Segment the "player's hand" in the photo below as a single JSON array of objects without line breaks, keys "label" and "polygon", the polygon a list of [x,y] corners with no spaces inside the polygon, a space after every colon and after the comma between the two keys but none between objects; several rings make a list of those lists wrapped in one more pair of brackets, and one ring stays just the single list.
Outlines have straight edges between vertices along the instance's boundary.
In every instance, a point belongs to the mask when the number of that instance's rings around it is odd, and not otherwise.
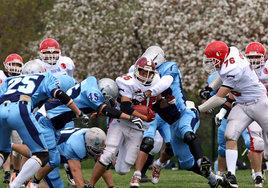
[{"label": "player's hand", "polygon": [[88,126],[89,121],[89,117],[81,111],[80,115],[78,115],[78,118],[82,120],[81,121],[82,125],[87,126]]},{"label": "player's hand", "polygon": [[143,125],[143,121],[139,118],[131,115],[129,120],[137,126],[138,126],[139,129],[142,129]]},{"label": "player's hand", "polygon": [[145,93],[140,91],[141,92],[136,92],[132,99],[132,100],[134,104],[138,104],[145,100],[146,100],[147,97],[146,97]]},{"label": "player's hand", "polygon": [[201,98],[207,100],[211,97],[210,92],[214,91],[212,90],[213,89],[208,86],[206,86],[205,89],[202,89],[199,94]]},{"label": "player's hand", "polygon": [[154,120],[155,118],[155,112],[149,108],[148,107],[147,121],[148,122],[150,122]]},{"label": "player's hand", "polygon": [[225,108],[221,108],[221,111],[220,109],[219,113],[216,114],[215,119],[215,124],[219,126],[221,125],[221,122],[225,115],[226,115],[227,111]]}]

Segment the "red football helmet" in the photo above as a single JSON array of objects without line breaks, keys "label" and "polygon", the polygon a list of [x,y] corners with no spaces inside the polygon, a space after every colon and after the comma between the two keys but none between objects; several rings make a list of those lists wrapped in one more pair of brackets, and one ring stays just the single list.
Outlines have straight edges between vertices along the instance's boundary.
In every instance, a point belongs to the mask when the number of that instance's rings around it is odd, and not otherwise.
[{"label": "red football helmet", "polygon": [[245,54],[246,57],[254,69],[258,70],[259,69],[263,66],[264,66],[266,57],[266,50],[264,46],[261,43],[257,42],[252,42],[246,47]]},{"label": "red football helmet", "polygon": [[6,73],[7,72],[13,76],[20,75],[22,70],[23,62],[23,60],[21,56],[17,54],[10,54],[10,56],[9,54],[5,60],[4,65]]},{"label": "red football helmet", "polygon": [[151,85],[152,82],[155,74],[156,72],[155,67],[155,63],[151,60],[149,60],[145,57],[140,57],[136,62],[134,66],[134,74],[135,78],[139,81],[144,85],[147,86]]},{"label": "red football helmet", "polygon": [[229,53],[229,49],[227,45],[224,42],[220,41],[215,41],[206,46],[204,54],[205,54],[203,61],[203,66],[206,71],[210,73],[214,72],[218,69],[221,68],[222,64]]},{"label": "red football helmet", "polygon": [[60,46],[59,45],[57,41],[53,39],[49,38],[44,40],[43,40],[40,45],[40,59],[45,62],[51,65],[55,65],[61,54]]}]

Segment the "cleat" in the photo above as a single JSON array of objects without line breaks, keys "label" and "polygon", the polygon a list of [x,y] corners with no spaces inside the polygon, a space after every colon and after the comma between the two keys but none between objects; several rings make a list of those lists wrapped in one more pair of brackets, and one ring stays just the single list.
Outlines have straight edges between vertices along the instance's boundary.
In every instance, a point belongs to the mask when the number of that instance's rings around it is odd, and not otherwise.
[{"label": "cleat", "polygon": [[32,182],[32,178],[28,183],[26,187],[27,188],[38,188],[39,186],[39,184],[33,183]]},{"label": "cleat", "polygon": [[146,175],[142,175],[141,178],[140,183],[142,183],[151,182],[151,181]]},{"label": "cleat", "polygon": [[7,184],[10,183],[10,173],[11,172],[7,171],[6,170],[4,178],[3,183]]},{"label": "cleat", "polygon": [[226,174],[226,178],[227,184],[230,188],[238,188],[237,180],[236,179],[235,175],[232,175],[231,172],[229,172]]},{"label": "cleat", "polygon": [[130,188],[139,188],[140,183],[141,179],[141,176],[135,175],[133,175],[131,179],[130,186]]},{"label": "cleat", "polygon": [[68,163],[64,163],[64,168],[67,175],[67,179],[69,184],[73,186],[76,186],[75,182],[73,178],[73,176],[69,167]]},{"label": "cleat", "polygon": [[216,181],[213,185],[210,181],[208,184],[209,184],[211,188],[218,188],[218,186],[223,184],[224,178],[220,176],[216,175]]},{"label": "cleat", "polygon": [[256,176],[256,177],[254,181],[255,183],[255,187],[263,187],[263,178],[260,176]]},{"label": "cleat", "polygon": [[200,168],[200,169],[202,176],[207,177],[210,175],[211,169],[210,171],[211,167],[211,164],[209,160],[206,156],[203,156],[201,161]]},{"label": "cleat", "polygon": [[152,174],[151,181],[153,184],[157,184],[159,180],[160,176],[160,173],[162,169],[162,167],[157,165],[156,162],[157,161],[155,161],[152,166]]}]

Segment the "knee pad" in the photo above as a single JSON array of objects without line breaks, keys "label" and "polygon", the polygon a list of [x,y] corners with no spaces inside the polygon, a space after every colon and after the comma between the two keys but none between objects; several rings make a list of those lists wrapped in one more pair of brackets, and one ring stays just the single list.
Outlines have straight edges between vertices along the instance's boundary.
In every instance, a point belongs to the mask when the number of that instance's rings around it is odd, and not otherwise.
[{"label": "knee pad", "polygon": [[143,138],[140,148],[140,150],[148,154],[149,154],[149,152],[153,149],[154,145],[154,140],[150,137],[146,137],[144,138]]},{"label": "knee pad", "polygon": [[60,155],[59,151],[55,148],[50,150],[49,151],[49,166],[54,167],[55,167],[59,166],[60,162]]},{"label": "knee pad", "polygon": [[0,151],[0,156],[3,160],[3,164],[4,164],[10,153],[11,152],[6,152]]},{"label": "knee pad", "polygon": [[167,155],[168,154],[170,156],[174,156],[173,150],[171,144],[170,143],[166,143],[165,151]]},{"label": "knee pad", "polygon": [[188,145],[190,145],[188,144],[197,138],[195,134],[193,132],[189,131],[185,133],[184,138],[184,142]]},{"label": "knee pad", "polygon": [[49,152],[47,151],[40,151],[42,152],[37,152],[33,153],[32,157],[30,157],[38,161],[41,166],[44,167],[47,163],[49,160]]},{"label": "knee pad", "polygon": [[112,162],[115,157],[115,154],[112,152],[105,149],[101,155],[99,159],[99,161],[102,165],[107,166]]}]

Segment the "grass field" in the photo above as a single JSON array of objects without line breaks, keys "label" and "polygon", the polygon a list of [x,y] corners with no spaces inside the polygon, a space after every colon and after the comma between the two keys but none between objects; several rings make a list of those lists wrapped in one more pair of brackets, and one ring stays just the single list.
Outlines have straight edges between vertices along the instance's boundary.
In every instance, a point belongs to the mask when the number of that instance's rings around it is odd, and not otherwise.
[{"label": "grass field", "polygon": [[[154,185],[150,183],[142,183],[140,187],[151,188],[205,188],[209,187],[207,183],[209,182],[202,177],[188,171],[180,170],[172,171],[174,170],[162,170],[160,180],[158,184]],[[237,173],[237,177],[238,183],[240,188],[251,188],[255,186],[251,178],[250,170],[238,170]],[[112,170],[113,178],[115,183],[115,187],[120,188],[125,188],[129,187],[129,183],[133,173],[133,169],[129,174],[122,176],[116,174],[114,170]],[[87,183],[88,182],[92,171],[92,169],[83,169],[83,173]],[[66,175],[63,169],[60,170],[63,179],[66,186],[70,188],[73,186],[68,185],[67,182]],[[101,179],[94,188],[105,188],[106,186],[103,180]],[[3,177],[3,170],[0,174],[0,188],[5,188],[7,185],[2,183]],[[147,175],[151,177],[151,170],[148,170]]]}]

